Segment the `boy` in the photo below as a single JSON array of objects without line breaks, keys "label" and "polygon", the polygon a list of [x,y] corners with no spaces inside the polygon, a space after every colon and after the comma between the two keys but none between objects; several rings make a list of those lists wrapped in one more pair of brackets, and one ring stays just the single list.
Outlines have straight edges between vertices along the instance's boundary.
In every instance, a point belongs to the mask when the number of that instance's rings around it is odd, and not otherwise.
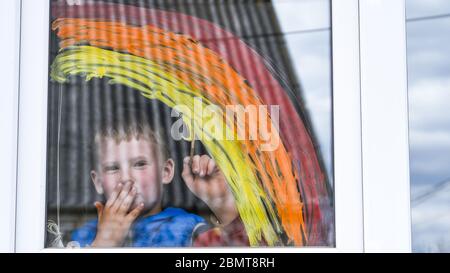
[{"label": "boy", "polygon": [[[199,243],[194,244],[194,234],[207,227],[206,222],[199,216],[187,212],[182,209],[169,207],[163,210],[161,205],[162,201],[163,185],[171,183],[174,176],[175,161],[170,158],[164,142],[160,135],[152,129],[147,121],[139,120],[137,115],[130,121],[116,121],[106,125],[96,132],[94,139],[94,157],[95,167],[91,172],[91,178],[97,193],[105,195],[106,203],[96,202],[95,206],[97,210],[98,220],[89,221],[83,226],[72,233],[72,240],[78,242],[81,246],[102,247],[119,247],[123,246],[140,247],[175,247],[196,245],[204,246],[209,245],[208,238],[214,238],[213,244],[220,242],[211,230],[204,232]],[[223,227],[235,222],[239,218],[232,194],[225,178],[213,159],[206,155],[200,156],[196,155],[192,159],[188,157],[184,158],[183,165],[182,177],[188,187],[193,193],[207,204]]]}]

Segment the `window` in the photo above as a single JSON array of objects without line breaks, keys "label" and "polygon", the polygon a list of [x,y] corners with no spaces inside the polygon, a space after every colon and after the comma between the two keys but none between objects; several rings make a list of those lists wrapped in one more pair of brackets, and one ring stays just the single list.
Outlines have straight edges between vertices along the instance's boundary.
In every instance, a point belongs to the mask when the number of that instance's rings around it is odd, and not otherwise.
[{"label": "window", "polygon": [[450,225],[448,213],[449,207],[449,174],[446,164],[449,159],[449,147],[447,139],[449,135],[447,124],[448,95],[450,78],[450,72],[448,68],[450,53],[445,45],[448,40],[448,33],[450,29],[450,6],[448,1],[427,1],[407,0],[407,7],[408,63],[409,109],[411,180],[412,233],[413,252],[449,252],[450,239],[448,232]]},{"label": "window", "polygon": [[[100,172],[127,181],[135,179],[136,174],[152,166],[162,166],[160,182],[171,182],[159,192],[163,207],[181,208],[189,214],[190,230],[182,243],[189,244],[193,233],[202,235],[213,227],[224,230],[226,221],[217,210],[224,209],[183,183],[182,170],[184,156],[205,155],[215,159],[226,181],[225,196],[231,191],[239,218],[230,216],[243,226],[250,245],[274,245],[274,248],[249,248],[244,250],[257,252],[392,251],[409,251],[409,193],[406,96],[406,61],[403,2],[346,0],[340,1],[255,1],[129,1],[125,8],[122,1],[69,1],[23,0],[17,10],[20,15],[19,103],[18,107],[17,172],[15,195],[6,200],[15,206],[13,235],[15,251],[61,251],[61,247],[76,247],[92,244],[96,235],[96,210],[93,201],[104,203],[112,196],[110,186],[98,180]],[[239,118],[227,119],[220,107],[234,103],[263,105],[262,117],[271,118],[262,124],[272,129],[259,145],[252,145],[259,139],[222,140],[203,138],[209,135],[220,135],[220,124],[239,129]],[[110,160],[104,152],[134,151],[145,154],[122,160],[123,156]],[[112,246],[137,246],[132,234],[122,234],[121,243]],[[219,106],[198,112],[189,94],[201,96],[200,106]],[[278,183],[292,187],[287,192],[294,206],[283,206],[283,190]],[[295,225],[291,227],[280,219],[294,210]],[[247,135],[252,136],[251,128],[262,129],[257,122],[248,121]],[[232,247],[243,241],[225,240],[220,244]],[[134,142],[134,148],[121,150],[120,144]],[[75,241],[72,235],[78,231],[78,236],[89,239]],[[188,159],[185,165],[192,171],[193,160]],[[161,251],[154,248],[133,251]],[[136,208],[139,202],[133,200],[131,207]],[[143,22],[155,25],[142,28]]]},{"label": "window", "polygon": [[[302,24],[291,14],[286,14],[286,3],[266,1],[141,1],[68,4],[64,1],[52,1],[50,13],[52,28],[50,36],[50,77],[48,98],[47,189],[48,248],[69,243],[82,246],[118,247],[243,246],[334,246],[334,227],[331,130],[331,54],[330,9],[328,1],[288,3],[302,10],[316,13],[317,23]],[[139,214],[122,230],[113,221],[124,222],[139,209]],[[124,206],[123,219],[113,220],[122,211],[110,212],[117,206]],[[284,28],[296,26],[294,30],[284,31],[277,18],[285,18]],[[106,233],[115,235],[102,239]],[[115,191],[120,192],[116,200]]]}]

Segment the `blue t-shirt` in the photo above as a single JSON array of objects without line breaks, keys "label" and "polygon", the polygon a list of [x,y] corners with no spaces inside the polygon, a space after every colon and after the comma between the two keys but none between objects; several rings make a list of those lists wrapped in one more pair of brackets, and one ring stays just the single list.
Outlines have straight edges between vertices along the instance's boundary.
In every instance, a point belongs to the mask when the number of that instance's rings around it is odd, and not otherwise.
[{"label": "blue t-shirt", "polygon": [[[191,246],[193,233],[196,228],[207,224],[201,216],[189,213],[182,209],[169,207],[157,214],[138,219],[131,227],[132,236],[131,241],[131,247],[180,247]],[[78,242],[83,247],[91,244],[95,238],[97,229],[97,220],[92,220],[72,232],[72,240]]]}]

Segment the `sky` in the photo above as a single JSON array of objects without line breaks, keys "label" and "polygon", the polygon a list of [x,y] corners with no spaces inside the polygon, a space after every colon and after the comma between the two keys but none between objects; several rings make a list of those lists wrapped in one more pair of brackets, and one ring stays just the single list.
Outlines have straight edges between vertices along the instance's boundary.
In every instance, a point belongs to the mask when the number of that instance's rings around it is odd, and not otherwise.
[{"label": "sky", "polygon": [[[303,97],[312,122],[312,126],[320,145],[321,152],[328,176],[332,178],[332,122],[331,118],[332,100],[331,75],[331,30],[322,31],[322,28],[330,28],[330,5],[328,0],[274,0],[274,6],[283,31],[289,33],[285,37],[290,55],[300,83],[303,93]],[[298,31],[310,30],[321,29],[320,31],[304,33],[298,33]]]},{"label": "sky", "polygon": [[[430,16],[450,14],[450,0],[406,0],[407,30],[408,92],[409,109],[410,173],[412,204],[412,246],[414,252],[450,252],[450,183],[439,183],[450,178],[450,112],[446,109],[450,109],[450,17],[422,20],[416,19]],[[329,31],[322,31],[307,33],[295,33],[299,31],[330,27],[330,0],[274,0],[274,5],[283,30],[290,33],[285,36],[294,65],[303,90],[303,94],[313,125],[314,131],[318,138],[329,176],[332,172],[331,95],[331,44]],[[417,198],[431,192],[426,198]]]},{"label": "sky", "polygon": [[[436,191],[432,191],[439,183],[450,179],[450,113],[450,0],[406,0],[407,24],[408,89],[409,108],[410,160],[411,191],[412,199],[412,217],[413,251],[422,252],[450,252],[450,183],[447,183]],[[415,21],[412,19],[447,14],[448,17]],[[415,201],[420,196],[429,192],[434,192],[420,202]]]}]

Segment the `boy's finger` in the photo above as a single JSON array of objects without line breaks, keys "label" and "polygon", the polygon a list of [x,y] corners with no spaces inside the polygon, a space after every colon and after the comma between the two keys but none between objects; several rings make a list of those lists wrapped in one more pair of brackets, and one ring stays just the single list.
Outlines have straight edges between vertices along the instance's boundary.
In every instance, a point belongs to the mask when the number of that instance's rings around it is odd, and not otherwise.
[{"label": "boy's finger", "polygon": [[127,213],[136,196],[137,192],[137,188],[133,186],[129,193],[123,201],[121,205],[120,206],[118,211],[122,213]]},{"label": "boy's finger", "polygon": [[100,218],[101,217],[103,212],[104,206],[102,203],[97,201],[97,202],[94,203],[95,206],[97,210],[98,218]]},{"label": "boy's finger", "polygon": [[[198,195],[199,191],[198,184],[195,179],[195,175],[192,171],[192,166],[190,166],[190,158],[188,157],[186,157],[183,162],[183,166],[182,177],[190,191],[194,193],[196,195]],[[198,158],[200,157],[198,156],[197,156]]]},{"label": "boy's finger", "polygon": [[193,182],[193,176],[190,164],[191,159],[189,158],[191,157],[185,157],[183,161],[183,168],[182,173],[181,175],[183,179],[190,189],[190,187]]},{"label": "boy's finger", "polygon": [[123,185],[122,183],[118,183],[114,189],[111,195],[107,201],[105,206],[108,207],[112,207],[112,206],[117,198],[122,189]]},{"label": "boy's finger", "polygon": [[127,221],[131,222],[135,220],[140,214],[144,207],[144,203],[140,203],[137,207],[132,210],[126,217]]},{"label": "boy's finger", "polygon": [[216,164],[214,160],[215,159],[210,159],[207,166],[207,173],[205,174],[210,175],[212,175],[216,169]]},{"label": "boy's finger", "polygon": [[189,156],[187,156],[183,158],[183,164],[186,165],[190,165],[191,161],[191,157]]},{"label": "boy's finger", "polygon": [[132,184],[131,182],[127,182],[123,187],[117,198],[112,206],[112,208],[114,211],[118,211],[120,207],[123,202],[123,200],[128,196],[130,189],[131,191]]},{"label": "boy's finger", "polygon": [[192,159],[192,164],[191,169],[192,167],[192,172],[194,175],[198,175],[200,171],[200,157],[199,155],[195,155]]},{"label": "boy's finger", "polygon": [[202,155],[200,159],[199,166],[199,175],[200,177],[204,177],[207,174],[208,164],[210,160],[210,157],[206,155]]}]

